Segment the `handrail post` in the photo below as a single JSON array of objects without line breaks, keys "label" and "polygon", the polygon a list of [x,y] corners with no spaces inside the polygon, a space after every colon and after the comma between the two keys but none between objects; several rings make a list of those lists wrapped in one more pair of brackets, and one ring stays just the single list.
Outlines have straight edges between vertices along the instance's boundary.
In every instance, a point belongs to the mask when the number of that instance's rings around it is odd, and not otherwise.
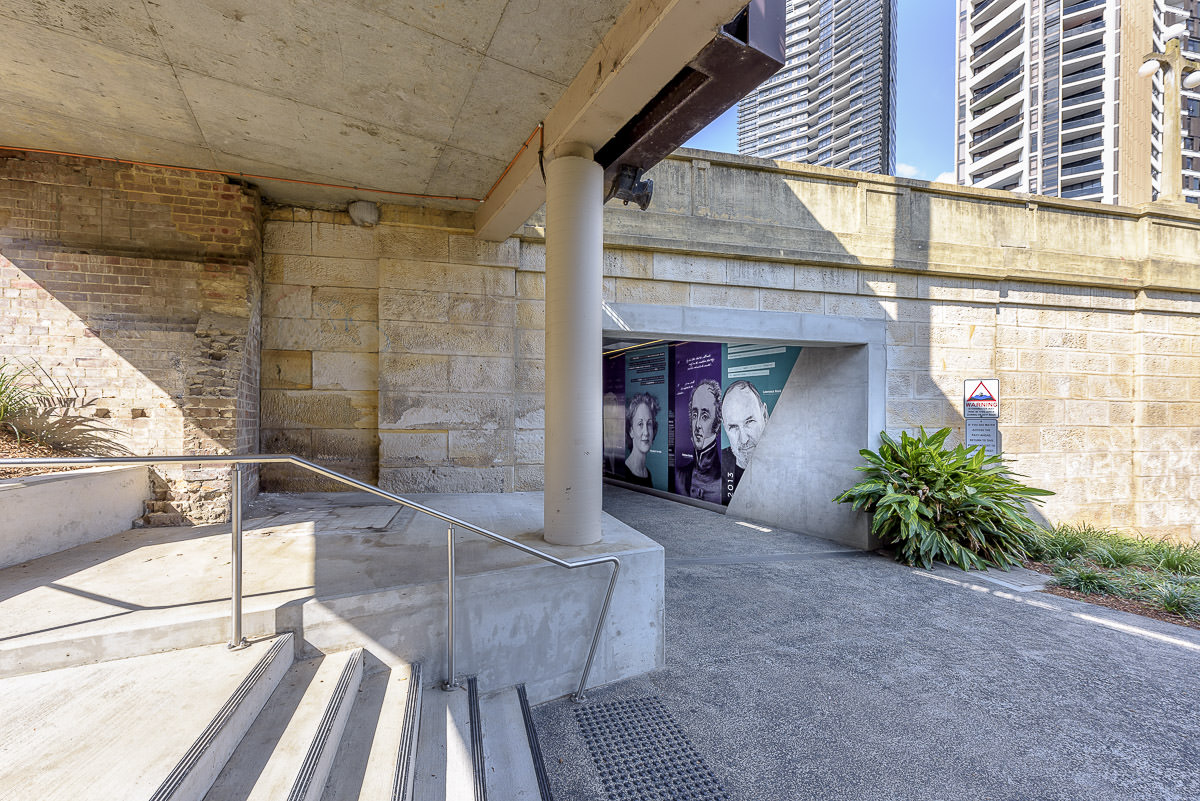
[{"label": "handrail post", "polygon": [[449,692],[460,687],[456,677],[454,658],[454,597],[455,563],[454,530],[452,525],[447,531],[448,584],[447,591],[447,630],[446,651],[448,678],[443,684],[443,689]]},{"label": "handrail post", "polygon": [[460,688],[454,665],[454,599],[455,565],[454,525],[569,570],[610,562],[613,567],[607,590],[596,622],[581,679],[573,698],[577,701],[586,700],[585,691],[620,570],[620,560],[614,556],[590,558],[571,563],[521,543],[319,465],[291,454],[241,454],[237,455],[214,455],[127,457],[80,457],[33,459],[0,459],[0,466],[49,466],[191,464],[226,464],[232,466],[231,509],[232,534],[231,541],[231,619],[229,649],[244,647],[248,643],[243,635],[242,603],[243,599],[243,510],[242,485],[244,464],[290,464],[399,504],[448,524],[447,541],[448,578],[447,583],[447,635],[446,652],[448,676],[442,686],[447,690]]},{"label": "handrail post", "polygon": [[241,463],[234,463],[231,469],[231,508],[232,532],[231,555],[231,631],[228,647],[233,650],[247,645],[242,629],[242,558],[243,554],[242,509],[242,486],[243,472]]},{"label": "handrail post", "polygon": [[571,697],[574,702],[579,703],[586,701],[585,689],[593,663],[597,648],[617,581],[620,569],[620,561],[614,559],[612,572],[607,590],[598,618],[581,678],[577,690]]}]

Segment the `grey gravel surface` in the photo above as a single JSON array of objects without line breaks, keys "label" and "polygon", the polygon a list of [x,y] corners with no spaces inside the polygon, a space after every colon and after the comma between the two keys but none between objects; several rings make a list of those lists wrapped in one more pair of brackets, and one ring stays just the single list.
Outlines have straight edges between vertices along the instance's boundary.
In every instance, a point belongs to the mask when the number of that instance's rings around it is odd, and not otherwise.
[{"label": "grey gravel surface", "polygon": [[[591,691],[588,703],[601,704],[623,699],[658,698],[728,795],[735,801],[805,799],[1017,800],[1200,800],[1200,632],[1038,592],[1014,592],[969,572],[913,570],[876,554],[859,554],[815,537],[747,528],[722,515],[607,486],[604,510],[663,544],[666,552],[667,666],[650,674]],[[686,786],[647,788],[641,796],[607,792],[584,743],[573,702],[563,699],[533,710],[555,798],[559,801],[609,801],[615,798],[688,798]]]}]

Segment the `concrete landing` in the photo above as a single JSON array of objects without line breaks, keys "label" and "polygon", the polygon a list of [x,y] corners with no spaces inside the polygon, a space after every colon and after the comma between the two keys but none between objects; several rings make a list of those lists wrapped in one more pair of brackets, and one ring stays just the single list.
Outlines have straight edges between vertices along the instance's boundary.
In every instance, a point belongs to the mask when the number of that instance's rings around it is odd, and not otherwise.
[{"label": "concrete landing", "polygon": [[[311,647],[328,652],[363,646],[390,665],[425,659],[430,682],[444,678],[446,527],[442,522],[359,492],[262,496],[248,512],[244,533],[244,633],[250,638],[303,629]],[[0,571],[0,677],[228,640],[231,528],[215,526],[137,529]],[[544,699],[571,689],[560,677],[546,685],[527,675],[487,674],[498,649],[517,650],[515,669],[548,664],[558,671],[575,672],[606,585],[609,570],[604,565],[571,572],[465,531],[456,535],[461,671],[477,672],[492,689],[517,681],[530,681],[531,696]],[[658,545],[630,527],[606,515],[602,543],[581,547],[552,546],[541,539],[542,497],[540,493],[412,496],[419,502],[570,561],[613,553],[627,562],[611,612],[610,635],[596,661],[597,683],[651,669],[662,662],[662,551]],[[537,644],[551,621],[562,621],[553,627],[548,658]]]},{"label": "concrete landing", "polygon": [[259,643],[241,651],[230,651],[222,644],[0,680],[0,797],[6,801],[80,801],[121,801],[150,797],[269,647],[269,643]]}]

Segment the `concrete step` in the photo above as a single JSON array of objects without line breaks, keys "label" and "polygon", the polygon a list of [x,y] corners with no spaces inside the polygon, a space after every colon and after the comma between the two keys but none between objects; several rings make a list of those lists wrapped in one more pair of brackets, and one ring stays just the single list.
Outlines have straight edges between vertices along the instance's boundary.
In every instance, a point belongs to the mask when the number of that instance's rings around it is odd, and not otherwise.
[{"label": "concrete step", "polygon": [[151,801],[201,801],[292,665],[295,651],[293,634],[287,633],[276,639],[210,722],[152,796]]},{"label": "concrete step", "polygon": [[315,801],[320,798],[362,678],[363,651],[357,649],[296,663],[289,671],[204,798],[208,801]]},{"label": "concrete step", "polygon": [[478,801],[475,786],[475,762],[472,745],[470,705],[466,686],[447,691],[437,688],[427,689],[422,696],[420,731],[418,739],[412,798],[416,801]]},{"label": "concrete step", "polygon": [[[244,534],[243,633],[252,640],[288,631],[303,632],[301,658],[364,647],[386,664],[400,667],[421,660],[430,677],[445,671],[446,530],[440,520],[373,505],[361,507],[328,497],[323,508],[303,509],[305,496],[278,499],[265,516],[247,518]],[[187,528],[138,529],[0,570],[0,678],[227,641],[230,635],[230,529],[225,524]],[[561,696],[576,686],[608,582],[607,567],[571,572],[490,540],[460,531],[456,551],[456,613],[475,633],[456,642],[457,665],[490,689],[525,681],[533,703]],[[662,548],[612,518],[604,518],[605,542],[581,549],[547,545],[538,539],[542,500],[535,494],[421,496],[415,499],[571,560],[612,552],[625,561],[604,639],[615,643],[599,650],[590,681],[595,686],[656,667],[662,660]]]},{"label": "concrete step", "polygon": [[[0,678],[228,642],[230,622],[229,532],[218,525],[191,528],[133,530],[24,563],[0,569]],[[246,568],[243,634],[252,640],[270,637],[293,626],[279,623],[288,602],[312,596],[312,577],[273,574],[285,563],[272,552],[259,556]],[[247,536],[249,551],[260,542],[286,553],[287,538]]]},{"label": "concrete step", "polygon": [[[153,798],[187,801],[201,797],[217,773],[224,756],[235,746],[292,660],[291,636],[277,642],[259,642],[237,652],[218,645],[110,661],[0,680],[0,799],[7,801],[109,801],[140,801]],[[171,792],[155,794],[169,783]]]},{"label": "concrete step", "polygon": [[526,720],[523,685],[484,695],[480,698],[485,774],[488,801],[540,801],[544,798],[542,787],[539,783],[539,770],[545,783],[544,772],[540,766],[540,751],[531,747],[532,719]]},{"label": "concrete step", "polygon": [[374,665],[361,683],[321,801],[368,801],[410,798],[420,716],[421,688],[421,669],[419,664],[409,667],[388,667],[379,663]]}]

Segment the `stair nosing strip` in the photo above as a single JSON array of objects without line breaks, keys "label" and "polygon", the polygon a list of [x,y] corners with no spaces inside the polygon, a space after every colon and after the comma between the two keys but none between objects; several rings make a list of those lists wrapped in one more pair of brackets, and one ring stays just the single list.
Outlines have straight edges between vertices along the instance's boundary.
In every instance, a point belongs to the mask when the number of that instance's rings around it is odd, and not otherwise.
[{"label": "stair nosing strip", "polygon": [[526,692],[525,683],[520,683],[516,688],[525,728],[532,761],[542,801],[553,801],[552,795],[541,749]]},{"label": "stair nosing strip", "polygon": [[476,676],[470,676],[467,681],[470,732],[472,741],[473,773],[475,788],[475,801],[487,801],[486,780],[481,717],[480,713],[477,680]]},{"label": "stair nosing strip", "polygon": [[339,712],[346,700],[352,677],[364,658],[362,649],[356,649],[342,670],[332,696],[325,709],[288,797],[288,801],[303,801],[308,792],[318,764],[323,754]]},{"label": "stair nosing strip", "polygon": [[233,693],[151,797],[151,801],[166,801],[181,785],[242,703],[286,646],[290,645],[294,636],[289,632],[277,639]]},{"label": "stair nosing strip", "polygon": [[412,772],[411,770],[419,727],[420,713],[422,666],[421,662],[415,662],[410,666],[409,689],[406,700],[404,728],[397,754],[391,801],[405,801],[408,795],[408,788]]}]

